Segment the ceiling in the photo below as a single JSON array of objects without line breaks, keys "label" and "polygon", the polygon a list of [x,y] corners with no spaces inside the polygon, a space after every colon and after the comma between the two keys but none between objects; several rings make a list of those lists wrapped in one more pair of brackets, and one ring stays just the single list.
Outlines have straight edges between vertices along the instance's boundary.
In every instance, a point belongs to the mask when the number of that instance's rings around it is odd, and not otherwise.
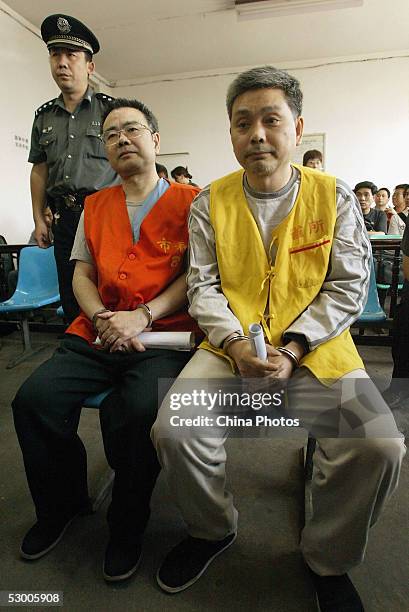
[{"label": "ceiling", "polygon": [[138,81],[155,77],[200,71],[221,71],[233,68],[269,63],[281,64],[326,58],[379,54],[386,55],[396,52],[409,52],[409,0],[363,0],[363,6],[242,21],[238,21],[233,0],[86,0],[70,0],[69,4],[58,0],[7,0],[8,6],[38,28],[46,15],[60,12],[68,13],[83,21],[95,32],[101,44],[101,52],[96,56],[97,72],[113,85]]}]

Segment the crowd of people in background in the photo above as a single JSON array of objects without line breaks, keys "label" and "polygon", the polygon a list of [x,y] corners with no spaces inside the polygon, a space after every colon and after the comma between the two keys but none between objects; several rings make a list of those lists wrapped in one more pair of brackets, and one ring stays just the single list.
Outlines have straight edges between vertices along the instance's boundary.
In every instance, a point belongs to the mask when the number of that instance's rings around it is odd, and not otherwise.
[{"label": "crowd of people in background", "polygon": [[[372,181],[366,180],[357,183],[354,188],[354,192],[361,207],[366,228],[369,233],[376,233],[402,236],[405,230],[409,209],[409,183],[400,183],[395,186],[391,197],[391,190],[387,187],[378,187]],[[304,152],[302,165],[311,168],[322,171],[324,170],[323,161],[323,156],[321,151],[313,149]]]},{"label": "crowd of people in background", "polygon": [[392,201],[390,202],[391,191],[386,187],[377,187],[372,181],[362,181],[355,185],[354,191],[360,204],[367,230],[371,233],[381,233],[393,235],[403,235],[406,225],[409,209],[409,184],[402,183],[395,186],[392,196]]},{"label": "crowd of people in background", "polygon": [[[181,166],[176,166],[171,172],[171,176],[174,182],[181,184],[185,184],[193,186],[198,188],[198,185],[191,181],[192,177],[187,167]],[[168,169],[162,164],[156,163],[156,170],[159,178],[164,178],[169,179]]]}]

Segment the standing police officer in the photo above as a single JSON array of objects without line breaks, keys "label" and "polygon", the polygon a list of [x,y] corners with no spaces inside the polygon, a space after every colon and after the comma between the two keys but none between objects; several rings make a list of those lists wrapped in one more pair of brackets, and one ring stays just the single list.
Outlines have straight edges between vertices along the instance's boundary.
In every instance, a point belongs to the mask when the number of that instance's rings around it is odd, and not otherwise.
[{"label": "standing police officer", "polygon": [[51,73],[61,92],[59,97],[45,103],[36,111],[32,131],[29,162],[33,163],[30,181],[36,242],[44,249],[50,244],[44,213],[45,206],[49,205],[54,215],[53,229],[55,255],[58,273],[61,301],[66,317],[70,322],[77,316],[79,309],[72,288],[74,262],[69,261],[76,230],[86,196],[115,182],[116,176],[105,155],[103,144],[100,139],[101,117],[111,97],[94,91],[89,85],[89,77],[94,70],[93,54],[98,52],[100,48],[98,40],[86,26],[73,17],[59,14],[46,17],[41,26],[41,34],[49,50]]}]

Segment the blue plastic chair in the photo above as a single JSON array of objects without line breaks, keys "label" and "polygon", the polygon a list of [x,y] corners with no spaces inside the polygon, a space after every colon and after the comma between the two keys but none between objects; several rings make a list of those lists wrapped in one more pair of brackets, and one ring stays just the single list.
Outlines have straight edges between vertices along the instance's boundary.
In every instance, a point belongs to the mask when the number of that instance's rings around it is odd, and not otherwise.
[{"label": "blue plastic chair", "polygon": [[57,272],[54,256],[54,247],[44,249],[37,247],[26,247],[21,250],[19,262],[18,277],[16,289],[12,297],[5,301],[0,303],[0,314],[17,313],[21,318],[22,339],[24,350],[19,356],[8,363],[7,368],[9,369],[17,365],[32,355],[43,349],[45,345],[35,348],[31,347],[28,319],[32,311],[57,302],[60,300]]},{"label": "blue plastic chair", "polygon": [[386,320],[387,316],[385,312],[382,308],[379,301],[373,257],[371,258],[370,279],[367,301],[364,309],[357,321],[357,323],[369,323],[367,324],[382,322]]}]

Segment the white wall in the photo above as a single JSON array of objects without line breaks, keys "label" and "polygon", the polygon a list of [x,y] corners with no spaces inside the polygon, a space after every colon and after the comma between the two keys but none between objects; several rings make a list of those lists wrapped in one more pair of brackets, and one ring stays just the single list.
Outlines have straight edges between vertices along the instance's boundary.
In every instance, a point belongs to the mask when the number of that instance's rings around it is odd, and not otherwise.
[{"label": "white wall", "polygon": [[[29,177],[31,166],[27,161],[29,149],[31,129],[35,110],[44,102],[57,96],[59,91],[50,74],[47,48],[41,39],[24,22],[20,23],[2,9],[4,4],[0,3],[0,69],[2,88],[0,99],[0,183],[1,187],[0,200],[0,234],[4,235],[8,243],[27,242],[33,228],[33,224],[29,183]],[[101,89],[110,94],[110,89],[102,84]],[[15,136],[29,141],[15,140]],[[16,143],[24,146],[17,147]]]},{"label": "white wall", "polygon": [[[155,83],[131,87],[117,87],[113,89],[114,96],[140,99],[154,112],[159,122],[161,141],[161,153],[189,152],[187,164],[195,182],[203,186],[213,179],[221,176],[239,167],[232,152],[229,136],[229,124],[224,102],[226,90],[231,78],[224,76],[216,76]],[[168,164],[168,171],[172,171],[172,166]],[[176,161],[173,167],[179,164]]]},{"label": "white wall", "polygon": [[[315,68],[298,68],[288,70],[300,80],[304,96],[305,133],[326,132],[326,169],[353,185],[360,180],[371,180],[379,185],[392,187],[397,183],[409,181],[408,155],[409,129],[409,58],[402,57],[391,59],[336,63]],[[153,83],[113,89],[114,96],[137,97],[153,109],[159,120],[163,153],[190,151],[189,167],[195,181],[201,185],[236,168],[237,164],[232,153],[229,139],[227,114],[225,110],[225,96],[228,84],[234,79],[234,74]]]},{"label": "white wall", "polygon": [[326,169],[347,181],[353,186],[359,181],[372,180],[375,184],[393,188],[396,184],[409,181],[408,151],[409,127],[409,81],[406,77],[409,70],[409,57],[386,60],[375,60],[326,66],[321,68],[293,72],[301,81],[305,99],[304,112],[306,123],[306,132],[327,132],[326,146],[327,152]]},{"label": "white wall", "polygon": [[[360,180],[370,179],[379,185],[392,187],[399,182],[409,181],[407,145],[409,141],[409,57],[400,57],[392,59],[339,63],[313,68],[294,68],[290,70],[301,82],[305,97],[304,112],[307,133],[326,132],[326,169],[353,185]],[[35,108],[59,93],[49,72],[47,51],[35,28],[6,14],[2,9],[5,5],[0,1],[0,67],[4,94],[0,98],[0,179],[1,185],[0,232],[10,242],[25,242],[33,227],[29,189],[29,173],[32,165],[27,163],[28,149],[15,146],[15,135],[29,140]],[[239,69],[232,74],[192,77],[110,89],[102,84],[100,89],[117,96],[137,97],[147,103],[157,115],[160,123],[163,153],[189,152],[188,165],[196,182],[203,186],[213,179],[238,168],[229,141],[227,114],[224,101],[227,87]]]},{"label": "white wall", "polygon": [[2,85],[4,92],[0,99],[0,137],[1,149],[0,180],[1,188],[0,233],[4,235],[9,243],[18,242],[26,242],[33,228],[29,187],[29,173],[32,165],[27,162],[28,152],[27,148],[16,146],[15,135],[29,140],[23,144],[29,147],[31,127],[35,109],[42,103],[56,95],[56,89],[50,76],[47,58],[47,50],[43,43],[30,31],[4,13],[0,11],[0,38],[2,42],[0,50],[0,66]]}]

